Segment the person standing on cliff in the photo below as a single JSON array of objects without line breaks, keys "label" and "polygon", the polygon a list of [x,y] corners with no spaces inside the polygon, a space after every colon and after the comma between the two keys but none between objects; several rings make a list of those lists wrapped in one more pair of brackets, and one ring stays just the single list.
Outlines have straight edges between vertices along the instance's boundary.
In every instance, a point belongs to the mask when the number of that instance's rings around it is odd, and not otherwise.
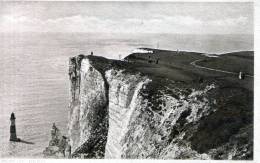
[{"label": "person standing on cliff", "polygon": [[159,58],[157,58],[156,63],[157,65],[159,62]]}]

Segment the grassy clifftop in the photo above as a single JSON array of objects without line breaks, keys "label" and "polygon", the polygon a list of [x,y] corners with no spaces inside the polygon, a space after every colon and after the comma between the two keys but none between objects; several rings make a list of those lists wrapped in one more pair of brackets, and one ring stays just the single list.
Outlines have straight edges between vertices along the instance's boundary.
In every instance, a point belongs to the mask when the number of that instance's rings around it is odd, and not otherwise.
[{"label": "grassy clifftop", "polygon": [[[238,74],[240,70],[247,74],[252,76],[254,71],[253,67],[254,63],[253,51],[237,52],[224,54],[217,57],[209,57],[202,53],[179,51],[173,51],[154,49],[150,49],[144,48],[143,50],[151,51],[154,53],[135,53],[131,54],[124,59],[125,61],[107,59],[103,57],[95,56],[85,56],[90,60],[97,70],[103,73],[107,70],[112,68],[117,69],[123,69],[129,73],[139,73],[145,75],[154,80],[162,80],[166,79],[176,81],[190,83],[196,83],[209,80],[220,80],[226,82],[227,84],[234,85],[253,91],[253,77],[247,77],[243,80],[238,80]],[[196,64],[207,68],[221,70],[234,72],[233,74],[229,74],[217,71],[198,68],[191,64],[195,61],[199,61]]]},{"label": "grassy clifftop", "polygon": [[200,65],[217,69],[220,69],[228,71],[237,72],[242,71],[246,73],[246,74],[253,75],[254,73],[254,52],[252,51],[243,51],[241,52],[236,52],[224,54],[216,58],[208,58],[198,63],[200,64]]}]

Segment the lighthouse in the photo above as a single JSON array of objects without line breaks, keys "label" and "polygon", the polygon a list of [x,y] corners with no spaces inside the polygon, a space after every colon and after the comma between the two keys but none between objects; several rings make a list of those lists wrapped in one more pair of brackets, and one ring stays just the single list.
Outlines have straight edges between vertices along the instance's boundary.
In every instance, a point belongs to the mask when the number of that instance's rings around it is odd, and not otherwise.
[{"label": "lighthouse", "polygon": [[11,120],[10,131],[10,141],[18,141],[16,133],[15,118],[16,120],[15,115],[14,113],[11,113],[10,122]]}]

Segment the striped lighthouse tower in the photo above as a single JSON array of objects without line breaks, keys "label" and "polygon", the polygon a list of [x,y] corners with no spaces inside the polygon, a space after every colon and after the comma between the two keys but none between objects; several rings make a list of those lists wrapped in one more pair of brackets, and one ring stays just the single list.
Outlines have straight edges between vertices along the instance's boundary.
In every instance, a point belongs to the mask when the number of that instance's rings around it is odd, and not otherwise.
[{"label": "striped lighthouse tower", "polygon": [[16,132],[15,119],[16,119],[14,113],[11,113],[10,122],[11,120],[10,131],[10,141],[17,141],[18,140],[17,137]]}]

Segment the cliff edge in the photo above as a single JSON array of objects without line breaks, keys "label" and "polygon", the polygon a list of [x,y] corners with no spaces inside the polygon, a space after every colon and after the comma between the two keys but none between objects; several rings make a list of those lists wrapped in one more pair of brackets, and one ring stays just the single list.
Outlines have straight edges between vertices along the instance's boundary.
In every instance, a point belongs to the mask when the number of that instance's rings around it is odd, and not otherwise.
[{"label": "cliff edge", "polygon": [[251,78],[240,81],[236,77],[220,73],[213,73],[206,70],[200,70],[193,67],[190,62],[200,59],[207,59],[208,57],[199,53],[165,51],[150,49],[149,53],[137,53],[127,56],[124,61],[110,60],[102,57],[81,55],[70,58],[69,76],[71,83],[70,89],[71,97],[69,115],[68,136],[71,147],[72,157],[97,158],[146,158],[169,159],[253,159],[253,95]]}]

